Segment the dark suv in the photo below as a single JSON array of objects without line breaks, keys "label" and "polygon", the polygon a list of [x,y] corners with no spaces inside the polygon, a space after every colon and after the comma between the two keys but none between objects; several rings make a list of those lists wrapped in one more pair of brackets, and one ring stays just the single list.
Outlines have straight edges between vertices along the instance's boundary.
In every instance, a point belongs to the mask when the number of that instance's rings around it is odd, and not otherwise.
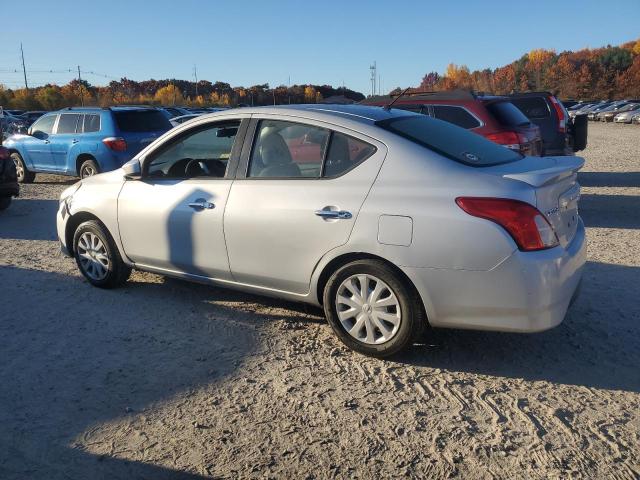
[{"label": "dark suv", "polygon": [[539,128],[534,124],[517,108],[506,97],[481,95],[471,91],[461,90],[439,92],[418,92],[406,93],[398,98],[397,96],[380,96],[367,98],[360,103],[364,104],[385,106],[394,101],[393,108],[408,110],[427,115],[449,122],[479,134],[494,142],[526,155],[540,156],[542,151],[542,141]]},{"label": "dark suv", "polygon": [[543,156],[552,156],[572,155],[576,152],[586,148],[587,126],[587,116],[577,116],[572,120],[565,107],[554,95],[548,92],[528,92],[508,95],[512,103],[517,107],[534,123],[540,127],[543,144]]},{"label": "dark suv", "polygon": [[9,150],[1,146],[0,147],[0,210],[3,210],[9,207],[12,197],[19,195],[19,188],[15,166],[10,156]]}]

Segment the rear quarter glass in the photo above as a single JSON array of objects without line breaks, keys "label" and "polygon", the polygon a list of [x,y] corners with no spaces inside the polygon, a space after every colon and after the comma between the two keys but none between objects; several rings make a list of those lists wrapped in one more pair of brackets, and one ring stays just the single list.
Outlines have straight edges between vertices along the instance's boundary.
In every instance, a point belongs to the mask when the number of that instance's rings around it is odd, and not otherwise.
[{"label": "rear quarter glass", "polygon": [[498,102],[490,103],[486,105],[487,110],[492,114],[501,125],[508,127],[526,126],[530,124],[529,120],[514,104],[509,101],[502,101]]},{"label": "rear quarter glass", "polygon": [[513,98],[512,97],[511,102],[530,119],[536,119],[549,118],[551,114],[548,103],[541,97],[533,97]]},{"label": "rear quarter glass", "polygon": [[114,118],[118,128],[121,132],[151,132],[167,130],[173,128],[166,116],[161,112],[157,110],[124,110],[113,112]]},{"label": "rear quarter glass", "polygon": [[408,116],[398,117],[376,122],[378,126],[457,162],[474,167],[483,167],[508,163],[519,160],[523,157],[518,153],[494,143],[477,134],[452,124],[425,116],[412,115]]}]

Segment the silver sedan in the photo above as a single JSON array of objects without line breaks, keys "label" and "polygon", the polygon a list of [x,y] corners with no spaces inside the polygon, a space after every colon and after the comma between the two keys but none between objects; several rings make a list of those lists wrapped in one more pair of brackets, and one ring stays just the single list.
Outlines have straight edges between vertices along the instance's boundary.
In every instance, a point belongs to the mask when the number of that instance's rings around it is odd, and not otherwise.
[{"label": "silver sedan", "polygon": [[451,124],[410,112],[381,107],[312,105],[242,109],[200,116],[169,131],[118,170],[82,180],[62,193],[56,223],[63,252],[74,257],[82,274],[92,284],[106,289],[122,285],[135,269],[320,305],[336,335],[350,348],[375,357],[395,354],[419,338],[426,326],[529,332],[545,330],[561,323],[579,284],[586,256],[584,226],[578,214],[580,191],[576,177],[585,160],[578,157],[525,157]]}]

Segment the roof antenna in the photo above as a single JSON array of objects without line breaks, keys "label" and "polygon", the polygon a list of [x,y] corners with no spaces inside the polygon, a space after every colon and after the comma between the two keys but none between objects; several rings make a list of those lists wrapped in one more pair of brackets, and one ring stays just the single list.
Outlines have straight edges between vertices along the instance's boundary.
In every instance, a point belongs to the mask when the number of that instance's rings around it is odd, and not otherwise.
[{"label": "roof antenna", "polygon": [[388,104],[383,107],[384,110],[389,111],[390,111],[391,108],[396,101],[406,94],[407,91],[412,87],[408,87],[403,91],[395,98]]}]

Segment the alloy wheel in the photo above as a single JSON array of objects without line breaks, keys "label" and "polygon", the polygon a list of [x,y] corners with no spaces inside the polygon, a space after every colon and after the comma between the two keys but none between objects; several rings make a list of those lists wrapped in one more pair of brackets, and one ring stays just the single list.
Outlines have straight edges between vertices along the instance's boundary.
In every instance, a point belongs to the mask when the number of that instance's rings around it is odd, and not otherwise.
[{"label": "alloy wheel", "polygon": [[97,174],[97,172],[93,166],[89,164],[86,164],[82,166],[81,171],[81,178],[84,178],[92,176]]},{"label": "alloy wheel", "polygon": [[103,242],[98,236],[91,232],[84,232],[78,240],[77,249],[80,264],[83,270],[92,280],[97,281],[103,280],[107,275],[110,266],[110,262],[106,248]]},{"label": "alloy wheel", "polygon": [[338,318],[347,333],[359,341],[368,344],[379,344],[387,342],[396,335],[402,319],[401,314],[400,302],[389,286],[377,277],[369,274],[357,274],[346,278],[337,289],[335,303]]},{"label": "alloy wheel", "polygon": [[22,181],[24,178],[24,168],[21,161],[14,157],[12,157],[16,170],[17,177],[18,181]]}]

